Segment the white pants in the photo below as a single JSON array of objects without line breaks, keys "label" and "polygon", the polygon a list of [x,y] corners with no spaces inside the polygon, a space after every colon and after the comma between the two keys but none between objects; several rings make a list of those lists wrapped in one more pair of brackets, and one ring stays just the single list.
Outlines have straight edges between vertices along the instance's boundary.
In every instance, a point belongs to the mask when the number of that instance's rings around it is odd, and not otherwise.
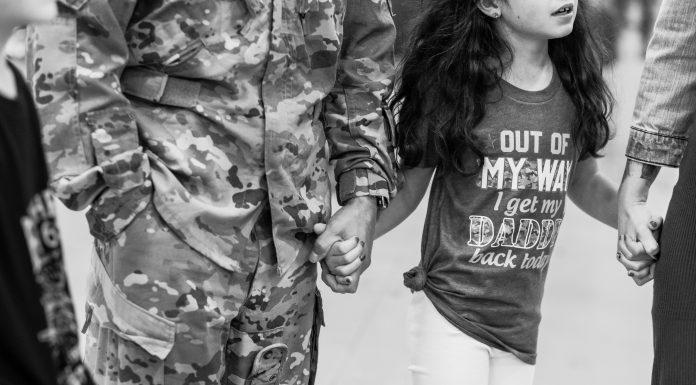
[{"label": "white pants", "polygon": [[512,354],[486,345],[470,337],[455,327],[440,314],[423,292],[416,292],[414,296],[409,311],[409,342],[411,353],[411,363],[408,369],[412,372],[413,385],[532,385],[535,367],[523,362]]}]

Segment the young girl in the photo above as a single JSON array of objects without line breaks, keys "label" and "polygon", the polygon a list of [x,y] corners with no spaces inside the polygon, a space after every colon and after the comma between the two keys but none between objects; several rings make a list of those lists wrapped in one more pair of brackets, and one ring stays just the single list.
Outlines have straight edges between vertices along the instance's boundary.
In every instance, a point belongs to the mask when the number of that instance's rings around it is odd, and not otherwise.
[{"label": "young girl", "polygon": [[[405,184],[393,202],[380,215],[377,226],[378,237],[398,225],[418,206],[435,172],[424,230],[420,265],[404,275],[406,285],[416,292],[410,311],[411,369],[414,385],[521,385],[533,383],[541,300],[548,266],[565,210],[566,195],[587,214],[612,227],[617,227],[617,195],[615,187],[599,174],[596,159],[610,136],[608,120],[613,100],[602,77],[601,51],[587,26],[586,0],[434,0],[420,23],[403,64],[403,71],[392,106],[398,114],[397,147],[403,160]],[[352,273],[352,269],[336,268],[337,276]]]}]

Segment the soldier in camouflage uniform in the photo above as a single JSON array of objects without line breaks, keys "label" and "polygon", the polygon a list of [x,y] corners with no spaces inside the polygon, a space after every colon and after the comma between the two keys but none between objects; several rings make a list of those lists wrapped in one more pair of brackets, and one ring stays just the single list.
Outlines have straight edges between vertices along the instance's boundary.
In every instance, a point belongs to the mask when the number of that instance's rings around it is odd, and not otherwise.
[{"label": "soldier in camouflage uniform", "polygon": [[60,0],[61,17],[50,25],[29,28],[29,74],[44,127],[44,138],[55,190],[68,207],[78,210],[91,206],[87,215],[95,246],[85,327],[87,337],[86,362],[99,384],[305,384],[314,382],[321,305],[316,289],[317,266],[307,260],[315,240],[313,225],[328,221],[331,211],[329,159],[334,160],[342,220],[333,221],[335,234],[364,236],[370,232],[377,204],[385,205],[394,193],[394,172],[380,106],[392,83],[394,29],[387,0]]}]

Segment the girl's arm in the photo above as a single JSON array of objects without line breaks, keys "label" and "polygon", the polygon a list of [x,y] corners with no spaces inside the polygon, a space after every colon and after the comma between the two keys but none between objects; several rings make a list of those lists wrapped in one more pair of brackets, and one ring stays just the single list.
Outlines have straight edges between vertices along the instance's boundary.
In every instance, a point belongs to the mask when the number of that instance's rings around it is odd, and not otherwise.
[{"label": "girl's arm", "polygon": [[591,157],[578,163],[573,178],[569,187],[568,195],[573,203],[586,213],[601,222],[614,228],[618,227],[618,211],[617,188],[602,175],[599,171],[596,159]]},{"label": "girl's arm", "polygon": [[377,219],[375,239],[387,233],[404,221],[415,209],[418,206],[426,192],[433,173],[436,168],[422,168],[418,167],[403,170],[404,182],[402,188],[392,200],[387,208],[379,212],[378,221]]}]

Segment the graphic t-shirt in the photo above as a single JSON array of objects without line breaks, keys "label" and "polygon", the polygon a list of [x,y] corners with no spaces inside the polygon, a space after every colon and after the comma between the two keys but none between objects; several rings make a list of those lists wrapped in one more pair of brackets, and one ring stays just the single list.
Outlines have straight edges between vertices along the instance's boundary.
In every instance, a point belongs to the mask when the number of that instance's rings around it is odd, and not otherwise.
[{"label": "graphic t-shirt", "polygon": [[40,129],[31,98],[22,81],[16,70],[18,97],[12,100],[0,96],[0,173],[3,179],[0,185],[0,308],[2,312],[0,335],[0,385],[78,385],[91,383],[88,375],[81,363],[74,312],[63,267],[61,247],[52,198],[47,190],[48,177],[41,144]]},{"label": "graphic t-shirt", "polygon": [[[556,73],[547,89],[534,92],[526,91],[504,82],[490,95],[485,118],[474,131],[483,146],[484,157],[481,161],[472,151],[467,160],[472,171],[482,161],[479,171],[468,176],[457,172],[446,172],[438,167],[433,181],[423,238],[421,266],[426,278],[423,289],[440,313],[459,329],[486,344],[513,353],[526,363],[535,364],[541,301],[549,262],[564,214],[566,193],[577,159],[577,151],[571,141],[571,131],[575,116],[575,110]],[[426,153],[423,165],[429,167],[438,165],[431,147]]]}]

